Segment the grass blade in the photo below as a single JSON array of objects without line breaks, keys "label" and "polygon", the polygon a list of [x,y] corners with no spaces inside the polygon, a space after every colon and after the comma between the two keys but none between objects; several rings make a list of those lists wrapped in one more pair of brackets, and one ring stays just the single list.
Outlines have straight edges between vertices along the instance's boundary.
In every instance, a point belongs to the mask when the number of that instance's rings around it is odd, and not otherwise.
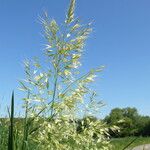
[{"label": "grass blade", "polygon": [[14,91],[12,94],[11,104],[11,108],[10,112],[11,110],[10,115],[10,123],[9,130],[8,143],[8,150],[14,150],[14,139],[13,135],[14,121]]},{"label": "grass blade", "polygon": [[137,137],[133,139],[129,144],[125,146],[122,150],[126,150],[130,145],[136,141],[139,137]]}]

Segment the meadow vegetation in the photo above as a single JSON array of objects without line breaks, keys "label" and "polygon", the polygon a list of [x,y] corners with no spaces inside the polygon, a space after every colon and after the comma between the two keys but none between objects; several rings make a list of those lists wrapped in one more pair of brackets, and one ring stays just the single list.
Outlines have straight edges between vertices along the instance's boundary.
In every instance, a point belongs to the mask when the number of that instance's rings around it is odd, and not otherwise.
[{"label": "meadow vegetation", "polygon": [[[97,93],[91,89],[90,85],[94,80],[97,73],[101,72],[103,67],[99,67],[91,70],[83,75],[80,74],[79,69],[81,64],[80,59],[82,55],[85,43],[85,42],[91,31],[91,23],[86,24],[82,24],[79,18],[74,16],[75,4],[76,0],[71,0],[69,8],[65,19],[62,24],[57,23],[54,19],[50,20],[46,12],[44,17],[40,19],[44,28],[44,36],[47,41],[44,53],[46,58],[46,62],[40,62],[40,59],[29,60],[25,61],[25,79],[20,81],[20,90],[24,92],[23,103],[24,115],[20,121],[16,121],[14,114],[14,92],[12,95],[11,108],[9,112],[10,119],[1,120],[0,149],[3,150],[9,149],[10,150],[78,150],[94,150],[99,149],[106,150],[110,148],[109,131],[110,129],[114,130],[119,128],[115,126],[108,128],[104,122],[100,120],[93,120],[88,117],[89,115],[96,116],[103,104],[99,101],[96,100]],[[84,118],[79,124],[78,119],[83,117]]]},{"label": "meadow vegetation", "polygon": [[112,147],[111,150],[125,150],[125,148],[128,150],[133,150],[131,149],[137,146],[145,144],[149,144],[150,142],[150,137],[125,137],[123,138],[116,138],[111,140]]},{"label": "meadow vegetation", "polygon": [[[40,58],[36,58],[32,60],[25,60],[24,65],[25,79],[19,81],[20,85],[19,89],[23,92],[24,97],[22,98],[24,115],[20,116],[20,118],[14,115],[15,107],[15,96],[14,92],[12,93],[11,106],[8,110],[9,118],[0,118],[0,150],[78,150],[120,150],[127,146],[132,140],[132,138],[123,139],[114,139],[114,137],[119,137],[135,135],[139,135],[139,130],[144,136],[143,126],[143,122],[145,122],[145,132],[150,123],[143,117],[138,115],[137,110],[132,108],[120,109],[114,109],[104,120],[100,119],[97,119],[103,103],[97,100],[97,93],[91,88],[97,74],[103,70],[103,66],[90,70],[84,74],[80,73],[81,60],[86,40],[91,32],[91,23],[83,24],[74,14],[76,0],[71,0],[68,11],[64,20],[61,24],[57,22],[53,19],[49,19],[47,13],[40,19],[44,29],[44,36],[47,41],[44,52],[46,62],[41,62]],[[138,141],[138,140],[149,143],[149,138],[141,139],[143,138],[135,140]],[[135,125],[134,124],[138,117],[139,122]],[[137,129],[137,124],[139,125],[139,128]],[[122,130],[119,134],[120,128]],[[128,130],[130,127],[131,131]],[[133,144],[129,146],[134,146]]]}]

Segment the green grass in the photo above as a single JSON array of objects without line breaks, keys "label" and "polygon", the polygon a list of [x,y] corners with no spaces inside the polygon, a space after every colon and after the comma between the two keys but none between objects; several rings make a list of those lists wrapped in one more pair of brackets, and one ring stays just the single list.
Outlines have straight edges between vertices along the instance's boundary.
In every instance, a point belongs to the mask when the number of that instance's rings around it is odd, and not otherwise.
[{"label": "green grass", "polygon": [[[112,139],[111,143],[113,147],[112,146],[112,150],[123,150],[124,147],[133,141],[136,137],[126,137],[124,138],[120,138]],[[138,146],[144,144],[150,144],[150,137],[140,137],[136,139],[128,148],[129,149],[130,148],[134,148],[132,147]]]}]

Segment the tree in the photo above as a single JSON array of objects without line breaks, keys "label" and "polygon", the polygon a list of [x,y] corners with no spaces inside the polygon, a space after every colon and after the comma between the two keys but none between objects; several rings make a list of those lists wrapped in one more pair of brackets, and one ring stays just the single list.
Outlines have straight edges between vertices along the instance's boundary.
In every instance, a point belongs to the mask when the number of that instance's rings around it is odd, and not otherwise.
[{"label": "tree", "polygon": [[138,135],[146,136],[150,136],[150,117],[148,116],[140,116],[137,121],[137,127],[139,130],[139,134]]},{"label": "tree", "polygon": [[120,133],[117,134],[117,135],[113,133],[110,134],[113,136],[121,136],[121,137],[133,135],[137,132],[135,129],[136,125],[135,124],[136,122],[135,121],[137,118],[138,114],[136,109],[135,108],[131,108],[127,107],[128,108],[122,108],[124,109],[119,108],[115,108],[111,110],[110,114],[104,119],[108,124],[112,125],[114,124],[120,127]]},{"label": "tree", "polygon": [[119,108],[116,108],[112,109],[108,117],[107,115],[104,120],[109,124],[115,124],[119,121],[122,120],[123,116],[123,110]]},{"label": "tree", "polygon": [[[95,74],[101,71],[102,67],[96,69],[92,69],[87,73],[81,76],[78,70],[79,66],[81,65],[80,60],[86,40],[91,30],[91,24],[82,25],[79,19],[74,17],[75,0],[71,0],[70,6],[64,23],[60,25],[54,20],[49,20],[47,14],[46,14],[44,19],[41,19],[44,29],[44,34],[47,41],[45,52],[48,63],[46,67],[43,67],[37,58],[33,62],[27,61],[25,63],[25,71],[26,79],[20,82],[21,86],[20,89],[26,93],[26,96],[23,98],[25,111],[24,133],[22,135],[23,138],[22,149],[45,149],[58,150],[89,149],[108,149],[109,147],[108,133],[108,128],[101,122],[97,120],[90,121],[88,128],[84,128],[82,134],[78,134],[76,121],[79,115],[87,116],[90,114],[95,115],[99,110],[101,103],[95,99],[96,94],[89,86],[90,83],[94,81]],[[89,95],[89,103],[84,99]],[[98,135],[96,139],[92,138],[94,134]],[[89,122],[89,119],[84,118]]]},{"label": "tree", "polygon": [[149,135],[148,128],[149,130],[149,127],[150,117],[146,116],[140,116],[136,108],[132,108],[128,107],[126,108],[116,108],[112,109],[109,115],[105,117],[105,119],[104,120],[108,123],[106,124],[112,125],[116,125],[120,127],[120,133],[116,134],[115,134],[111,132],[111,135],[115,137],[133,136],[145,136]]}]

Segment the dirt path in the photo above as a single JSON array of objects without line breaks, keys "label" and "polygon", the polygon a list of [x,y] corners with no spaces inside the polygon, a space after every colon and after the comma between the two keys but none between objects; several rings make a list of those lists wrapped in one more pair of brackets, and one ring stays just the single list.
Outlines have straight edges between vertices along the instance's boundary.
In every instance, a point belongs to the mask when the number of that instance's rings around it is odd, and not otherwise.
[{"label": "dirt path", "polygon": [[138,146],[132,149],[133,150],[150,150],[150,144],[146,144],[144,145]]}]

